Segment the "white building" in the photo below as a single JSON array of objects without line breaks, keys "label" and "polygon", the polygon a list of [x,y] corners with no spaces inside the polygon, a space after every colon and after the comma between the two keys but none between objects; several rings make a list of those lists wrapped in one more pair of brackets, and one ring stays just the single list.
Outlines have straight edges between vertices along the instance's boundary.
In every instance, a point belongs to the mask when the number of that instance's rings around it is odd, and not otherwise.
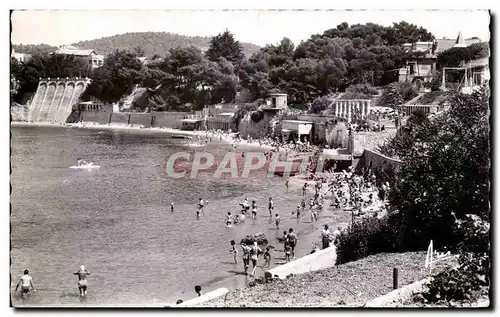
[{"label": "white building", "polygon": [[53,53],[57,53],[55,54],[71,55],[83,60],[93,69],[97,68],[102,66],[104,61],[104,55],[99,55],[92,49],[80,49],[76,47],[72,46],[64,46]]},{"label": "white building", "polygon": [[31,58],[31,54],[21,53],[17,53],[13,48],[12,50],[11,57],[16,59],[19,62],[26,62]]}]

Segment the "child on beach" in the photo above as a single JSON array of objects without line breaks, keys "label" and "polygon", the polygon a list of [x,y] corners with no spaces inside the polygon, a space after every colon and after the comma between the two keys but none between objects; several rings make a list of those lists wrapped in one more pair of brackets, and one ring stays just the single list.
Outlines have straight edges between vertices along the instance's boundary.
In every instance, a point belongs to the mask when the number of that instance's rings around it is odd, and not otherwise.
[{"label": "child on beach", "polygon": [[238,224],[239,222],[239,215],[237,214],[235,215],[234,224]]},{"label": "child on beach", "polygon": [[264,256],[265,264],[264,262],[264,267],[270,267],[271,258],[270,249],[271,248],[267,247],[265,252],[264,253],[263,258]]},{"label": "child on beach", "polygon": [[236,249],[235,245],[235,241],[233,240],[230,241],[231,247],[231,248],[229,252],[233,254],[233,257],[236,265],[238,263],[237,260],[237,255],[238,251]]},{"label": "child on beach", "polygon": [[278,212],[275,217],[275,221],[276,229],[279,230],[280,218]]},{"label": "child on beach", "polygon": [[285,244],[285,261],[288,263],[290,261],[291,255],[291,246],[289,244]]}]

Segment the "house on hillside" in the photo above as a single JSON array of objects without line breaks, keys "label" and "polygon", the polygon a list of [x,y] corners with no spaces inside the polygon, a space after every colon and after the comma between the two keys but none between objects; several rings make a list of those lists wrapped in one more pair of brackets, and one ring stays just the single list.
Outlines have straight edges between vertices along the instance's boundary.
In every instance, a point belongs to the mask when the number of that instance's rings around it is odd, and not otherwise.
[{"label": "house on hillside", "polygon": [[26,62],[31,58],[31,54],[21,53],[19,53],[15,52],[14,48],[12,48],[11,57],[12,58],[16,59],[19,62]]},{"label": "house on hillside", "polygon": [[471,93],[481,85],[489,84],[489,81],[491,77],[489,65],[489,57],[478,59],[466,63],[462,63],[461,67],[465,68],[465,74],[463,84],[461,91],[464,93]]},{"label": "house on hillside", "polygon": [[464,40],[460,31],[456,39],[437,39],[432,42],[424,42],[406,43],[402,45],[406,52],[410,52],[421,53],[419,57],[411,61],[408,61],[406,66],[399,69],[399,82],[416,82],[419,87],[424,82],[431,81],[433,74],[436,70],[437,55],[442,52],[455,47],[467,47],[475,43],[481,42],[480,38],[473,38]]},{"label": "house on hillside", "polygon": [[80,49],[76,47],[72,46],[63,46],[53,53],[56,53],[54,54],[72,55],[88,64],[89,68],[94,69],[102,66],[104,61],[104,55],[98,55],[95,50],[91,49]]}]

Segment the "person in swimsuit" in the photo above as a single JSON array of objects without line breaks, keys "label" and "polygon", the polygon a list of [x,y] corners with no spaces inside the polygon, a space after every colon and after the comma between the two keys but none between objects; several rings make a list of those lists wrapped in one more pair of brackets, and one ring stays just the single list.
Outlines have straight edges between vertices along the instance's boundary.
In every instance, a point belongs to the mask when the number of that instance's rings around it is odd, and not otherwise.
[{"label": "person in swimsuit", "polygon": [[239,215],[237,214],[235,215],[234,224],[238,224],[240,221]]},{"label": "person in swimsuit", "polygon": [[236,250],[236,246],[234,245],[236,245],[234,240],[231,240],[230,243],[231,244],[231,248],[229,252],[233,254],[233,257],[236,265],[238,263],[237,260],[237,255],[238,251]]},{"label": "person in swimsuit", "polygon": [[282,240],[284,245],[283,249],[285,253],[285,248],[288,243],[288,234],[286,230],[284,232],[283,230],[283,235]]},{"label": "person in swimsuit", "polygon": [[244,209],[243,211],[242,209],[241,214],[239,218],[241,222],[244,222],[246,218],[245,213]]},{"label": "person in swimsuit", "polygon": [[204,202],[202,198],[200,198],[199,201],[198,205],[198,209],[201,210],[204,208]]},{"label": "person in swimsuit", "polygon": [[171,202],[170,206],[171,212],[174,212],[174,202]]},{"label": "person in swimsuit", "polygon": [[267,247],[265,252],[264,253],[263,258],[264,256],[265,264],[264,262],[264,267],[270,267],[271,258],[270,249],[271,248]]},{"label": "person in swimsuit", "polygon": [[291,251],[291,256],[293,259],[294,255],[294,250],[296,246],[298,239],[297,240],[297,235],[294,233],[292,228],[289,229],[288,238],[288,243],[290,247]]},{"label": "person in swimsuit", "polygon": [[32,278],[33,277],[29,276],[29,270],[25,270],[24,273],[24,274],[20,279],[15,289],[15,291],[16,293],[18,289],[21,284],[21,298],[25,299],[29,291],[30,285],[34,292],[36,292],[36,290],[32,282]]},{"label": "person in swimsuit", "polygon": [[196,218],[199,219],[200,217],[200,209],[197,209],[196,212]]},{"label": "person in swimsuit", "polygon": [[250,254],[250,248],[243,243],[242,245],[241,243],[242,253],[243,251],[242,259],[243,257],[244,270],[245,274],[247,274],[248,266],[249,268]]},{"label": "person in swimsuit", "polygon": [[88,283],[86,277],[91,274],[85,269],[84,265],[81,265],[79,270],[73,274],[76,275],[77,275],[79,280],[78,283],[78,285],[80,296],[85,296],[87,293]]},{"label": "person in swimsuit", "polygon": [[255,220],[256,219],[257,211],[256,201],[254,199],[252,202],[252,218]]},{"label": "person in swimsuit", "polygon": [[269,211],[270,216],[272,217],[272,212],[274,209],[274,203],[272,199],[272,197],[269,197],[268,209]]},{"label": "person in swimsuit", "polygon": [[297,220],[301,219],[300,218],[301,208],[300,206],[297,206],[297,212],[296,210],[297,216]]},{"label": "person in swimsuit", "polygon": [[226,226],[230,226],[232,223],[232,217],[231,212],[228,212],[227,216],[226,217]]},{"label": "person in swimsuit", "polygon": [[279,226],[280,222],[281,221],[278,213],[276,213],[275,217],[275,221],[276,229],[279,230]]},{"label": "person in swimsuit", "polygon": [[291,254],[291,246],[288,244],[286,244],[285,247],[285,261],[286,263],[290,262]]},{"label": "person in swimsuit", "polygon": [[252,271],[251,275],[254,276],[255,276],[255,272],[257,267],[258,259],[258,255],[262,253],[262,250],[258,247],[258,243],[256,242],[254,242],[254,244],[251,248],[251,259],[253,268]]}]

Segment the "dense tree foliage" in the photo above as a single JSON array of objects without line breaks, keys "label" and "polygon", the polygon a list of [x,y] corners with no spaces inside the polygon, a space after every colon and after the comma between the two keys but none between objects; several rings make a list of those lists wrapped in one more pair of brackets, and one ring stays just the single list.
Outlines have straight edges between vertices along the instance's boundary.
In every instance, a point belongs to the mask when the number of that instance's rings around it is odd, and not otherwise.
[{"label": "dense tree foliage", "polygon": [[337,91],[344,91],[349,85],[358,84],[384,85],[394,81],[394,70],[402,66],[407,60],[415,57],[411,54],[404,52],[399,44],[421,40],[433,40],[433,35],[424,29],[404,22],[396,23],[391,27],[386,27],[371,23],[363,25],[358,24],[350,26],[346,23],[342,23],[335,28],[326,31],[321,35],[314,35],[306,41],[302,42],[295,48],[289,39],[285,38],[276,45],[269,45],[263,48],[244,63],[239,73],[241,86],[249,90],[255,98],[259,98],[266,94],[272,87],[288,92],[291,103],[305,103],[310,102],[319,97]]},{"label": "dense tree foliage", "polygon": [[209,47],[205,54],[205,55],[209,61],[216,62],[221,58],[223,58],[230,62],[233,65],[234,69],[238,70],[244,58],[243,49],[240,43],[234,39],[234,36],[227,29],[225,32],[211,38]]},{"label": "dense tree foliage", "polygon": [[31,45],[19,44],[20,45],[13,44],[12,47],[17,53],[34,54],[48,54],[53,52],[59,49],[55,46],[44,44]]},{"label": "dense tree foliage", "polygon": [[398,136],[394,144],[396,153],[403,163],[398,184],[391,195],[391,204],[397,207],[402,214],[403,244],[413,248],[421,248],[428,244],[428,240],[433,239],[438,246],[449,245],[454,246],[457,242],[451,232],[455,218],[463,220],[466,214],[474,214],[485,220],[489,220],[489,173],[490,169],[489,118],[489,96],[484,90],[470,95],[452,93],[447,101],[450,108],[445,114],[429,120],[425,118],[417,118],[408,122],[402,135]]},{"label": "dense tree foliage", "polygon": [[[432,239],[436,250],[446,247],[453,252],[471,252],[483,254],[489,250],[488,231],[470,231],[466,225],[457,231],[457,226],[472,219],[477,223],[490,224],[490,202],[489,204],[491,149],[489,139],[490,128],[489,121],[489,94],[485,89],[470,95],[450,92],[446,99],[448,110],[430,119],[422,112],[414,113],[393,140],[386,147],[391,147],[391,152],[403,161],[389,195],[389,201],[392,209],[387,217],[381,219],[367,218],[343,232],[338,246],[339,254],[338,261],[343,263],[381,252],[412,251],[425,250]],[[466,247],[474,250],[462,250]]]}]

